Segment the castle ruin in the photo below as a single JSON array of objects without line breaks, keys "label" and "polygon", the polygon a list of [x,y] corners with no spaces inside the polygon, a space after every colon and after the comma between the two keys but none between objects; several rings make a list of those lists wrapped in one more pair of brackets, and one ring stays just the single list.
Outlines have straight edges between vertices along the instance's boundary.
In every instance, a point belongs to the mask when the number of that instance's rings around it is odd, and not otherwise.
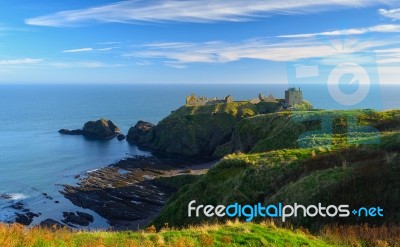
[{"label": "castle ruin", "polygon": [[289,89],[285,91],[285,104],[289,107],[294,106],[292,105],[300,104],[303,102],[303,98],[301,89],[299,87],[298,91],[296,88],[289,88]]},{"label": "castle ruin", "polygon": [[[253,104],[257,104],[261,102],[278,103],[285,109],[293,107],[295,105],[299,105],[303,103],[303,97],[301,89],[297,89],[293,87],[285,91],[285,99],[277,99],[271,94],[267,97],[261,94],[258,95],[260,96],[249,101],[247,101]],[[230,103],[234,102],[232,96],[228,95],[222,99],[218,99],[217,97],[209,98],[202,96],[198,97],[194,94],[190,94],[192,95],[186,97],[186,106],[198,106],[211,105],[221,103]]]},{"label": "castle ruin", "polygon": [[229,95],[225,97],[222,99],[218,99],[217,97],[211,98],[203,97],[205,96],[198,97],[194,94],[191,95],[186,97],[186,106],[197,106],[210,105],[220,103],[232,103],[233,101],[233,97]]}]

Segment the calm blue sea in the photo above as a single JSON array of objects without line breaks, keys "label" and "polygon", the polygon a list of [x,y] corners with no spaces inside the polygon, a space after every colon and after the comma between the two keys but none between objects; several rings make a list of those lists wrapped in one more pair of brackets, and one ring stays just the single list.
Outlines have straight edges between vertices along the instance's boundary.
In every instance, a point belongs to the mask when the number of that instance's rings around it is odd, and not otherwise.
[{"label": "calm blue sea", "polygon": [[[243,100],[257,97],[261,93],[268,96],[271,92],[276,98],[283,98],[288,85],[0,85],[0,194],[12,195],[12,199],[0,199],[0,220],[10,220],[15,213],[9,205],[21,200],[31,211],[43,213],[35,222],[48,218],[61,219],[62,211],[72,211],[78,209],[57,192],[63,188],[59,184],[76,183],[75,175],[105,166],[129,155],[148,154],[139,150],[125,141],[120,142],[115,139],[110,141],[91,141],[81,137],[60,135],[57,131],[61,128],[80,129],[86,121],[104,117],[111,120],[121,128],[123,133],[127,133],[128,129],[139,120],[149,121],[155,123],[165,117],[173,110],[184,104],[186,96],[193,93],[210,97],[232,95],[235,100]],[[400,107],[400,86],[375,86],[370,89],[371,93],[357,108],[391,109]],[[333,109],[338,108],[350,108],[346,106],[341,106],[333,102],[325,86],[302,86],[304,97],[313,104],[315,108]],[[91,227],[106,227],[105,220],[91,212],[96,216],[96,221]],[[42,193],[46,193],[55,200],[46,199]],[[61,201],[57,205],[54,200]]]}]

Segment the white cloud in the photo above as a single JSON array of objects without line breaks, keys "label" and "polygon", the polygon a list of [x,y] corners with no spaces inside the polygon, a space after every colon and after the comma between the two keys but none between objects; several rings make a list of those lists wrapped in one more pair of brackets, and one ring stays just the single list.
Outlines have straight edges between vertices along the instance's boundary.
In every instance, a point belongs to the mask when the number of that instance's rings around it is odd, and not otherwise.
[{"label": "white cloud", "polygon": [[98,51],[107,51],[112,50],[118,48],[116,47],[105,47],[107,48],[103,48],[95,49]]},{"label": "white cloud", "polygon": [[285,42],[275,43],[267,39],[255,39],[237,43],[229,43],[217,41],[201,43],[181,43],[177,42],[169,43],[157,43],[147,44],[137,51],[131,52],[124,56],[151,59],[161,59],[167,66],[174,67],[182,67],[190,63],[223,63],[237,61],[243,59],[254,59],[280,62],[293,61],[301,59],[322,58],[340,54],[345,54],[373,49],[387,44],[387,42],[381,41],[371,41],[359,43],[355,40],[346,40],[343,47],[341,41],[333,42],[330,46],[320,42],[302,39],[290,40],[290,42]]},{"label": "white cloud", "polygon": [[398,0],[288,0],[228,0],[184,0],[127,0],[112,4],[78,10],[64,11],[48,15],[27,19],[25,24],[41,26],[71,26],[89,22],[98,22],[102,23],[107,22],[127,23],[148,22],[206,22],[229,21],[233,22],[246,21],[255,17],[261,16],[266,17],[275,14],[296,14],[311,13],[340,8],[356,7],[357,8],[380,4],[394,3]]},{"label": "white cloud", "polygon": [[118,64],[109,64],[99,61],[54,61],[49,63],[45,65],[49,67],[64,68],[104,68],[109,67],[107,68],[117,67],[121,67],[126,65]]},{"label": "white cloud", "polygon": [[8,68],[13,67],[19,68],[20,67],[25,67],[46,68],[101,68],[110,67],[108,68],[117,67],[121,67],[126,65],[120,64],[112,64],[106,63],[99,61],[76,60],[72,61],[55,60],[30,58],[22,58],[20,59],[0,60],[0,66]]},{"label": "white cloud", "polygon": [[355,35],[359,35],[369,33],[396,33],[400,32],[400,25],[390,24],[386,24],[388,25],[379,25],[363,28],[357,28],[338,30],[324,32],[314,33],[301,34],[283,35],[278,36],[278,37],[283,38],[308,38],[320,36],[336,36]]},{"label": "white cloud", "polygon": [[378,13],[381,15],[387,18],[389,18],[393,20],[400,20],[400,8],[396,8],[398,9],[380,9],[379,8]]},{"label": "white cloud", "polygon": [[400,63],[400,48],[391,48],[389,49],[384,49],[376,50],[378,64],[387,66],[388,65],[392,65],[396,64],[399,65]]},{"label": "white cloud", "polygon": [[78,48],[80,49],[76,49],[66,50],[62,51],[62,53],[73,53],[86,52],[93,51],[93,48]]},{"label": "white cloud", "polygon": [[112,41],[108,41],[106,42],[102,42],[96,43],[99,45],[109,45],[122,44],[122,42]]},{"label": "white cloud", "polygon": [[24,58],[20,59],[4,60],[0,60],[0,65],[19,65],[36,64],[40,63],[44,60],[42,59],[27,58]]},{"label": "white cloud", "polygon": [[152,62],[145,60],[140,60],[142,61],[138,61],[137,60],[136,65],[143,66],[151,65],[152,63]]}]

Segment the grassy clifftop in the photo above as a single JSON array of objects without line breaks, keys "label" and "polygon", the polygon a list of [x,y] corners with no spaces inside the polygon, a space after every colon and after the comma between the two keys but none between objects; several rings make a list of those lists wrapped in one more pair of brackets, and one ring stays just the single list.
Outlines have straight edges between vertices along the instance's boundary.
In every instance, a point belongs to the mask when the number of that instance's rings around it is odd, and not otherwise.
[{"label": "grassy clifftop", "polygon": [[[247,118],[241,121],[236,129],[235,140],[241,142],[242,153],[228,155],[194,183],[183,186],[177,193],[173,195],[162,212],[152,223],[159,227],[166,223],[175,226],[198,224],[217,221],[215,218],[187,218],[187,205],[192,200],[197,200],[196,204],[227,205],[233,203],[251,204],[260,202],[265,204],[281,202],[288,204],[301,203],[306,205],[319,203],[339,205],[348,203],[351,207],[372,206],[380,206],[386,209],[384,219],[375,220],[371,218],[364,221],[372,224],[392,223],[396,224],[400,221],[399,206],[400,191],[398,187],[400,174],[400,142],[399,123],[400,111],[387,111],[383,112],[365,111],[322,111],[320,112],[304,112],[299,114],[333,118],[332,127],[334,135],[334,143],[329,135],[318,133],[306,137],[308,143],[317,143],[319,147],[309,148],[297,148],[298,138],[304,132],[319,129],[320,122],[301,122],[291,121],[293,116],[288,113],[277,113]],[[307,218],[299,218],[290,223],[311,227],[318,227],[332,223],[337,223],[335,219]],[[366,124],[381,132],[375,144],[376,133],[362,132]],[[348,126],[346,117],[356,117],[356,127]],[[358,223],[364,222],[350,218],[341,222]],[[354,135],[344,132],[350,129]]]},{"label": "grassy clifftop", "polygon": [[359,138],[369,138],[378,132],[385,132],[389,131],[400,130],[400,110],[395,110],[379,112],[371,110],[349,110],[347,111],[316,111],[294,112],[284,112],[267,114],[244,119],[239,122],[235,130],[233,138],[229,148],[233,151],[247,152],[254,153],[287,148],[307,147],[331,145],[336,145],[348,141],[363,143]]},{"label": "grassy clifftop", "polygon": [[54,230],[35,228],[27,230],[22,227],[16,225],[10,226],[0,225],[0,245],[11,247],[46,247],[60,246],[71,247],[97,246],[112,247],[133,247],[152,246],[179,247],[202,246],[206,247],[211,246],[316,246],[334,246],[319,238],[300,231],[292,231],[276,227],[266,224],[252,224],[230,223],[226,225],[208,225],[180,230],[167,229],[157,233],[153,232],[108,232],[104,231],[92,232],[74,232],[64,229]]},{"label": "grassy clifftop", "polygon": [[145,135],[139,138],[137,142],[139,146],[166,153],[187,156],[194,156],[209,157],[213,156],[217,147],[230,141],[234,129],[236,125],[240,120],[265,112],[273,112],[278,110],[280,105],[276,103],[269,104],[269,103],[255,105],[248,102],[232,102],[234,103],[219,104],[200,106],[184,106],[173,112],[167,117],[161,121]]}]

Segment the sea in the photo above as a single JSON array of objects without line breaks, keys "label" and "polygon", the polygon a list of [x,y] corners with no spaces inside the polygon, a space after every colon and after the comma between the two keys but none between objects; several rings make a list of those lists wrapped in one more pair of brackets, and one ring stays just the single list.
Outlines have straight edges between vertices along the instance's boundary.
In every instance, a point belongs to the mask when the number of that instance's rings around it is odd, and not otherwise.
[{"label": "sea", "polygon": [[[139,149],[134,145],[115,139],[107,141],[89,140],[80,136],[61,135],[57,131],[62,128],[73,129],[81,128],[85,122],[102,118],[111,119],[126,134],[131,126],[140,120],[156,123],[184,104],[186,96],[195,93],[200,96],[212,97],[216,96],[221,98],[231,94],[235,100],[245,100],[257,98],[260,93],[267,96],[271,94],[277,98],[284,98],[284,91],[290,86],[286,84],[229,85],[225,84],[199,85],[139,85],[91,85],[87,84],[75,85],[22,85],[0,84],[0,222],[12,221],[15,217],[15,210],[10,206],[21,201],[27,209],[42,215],[35,218],[33,224],[49,218],[61,221],[63,212],[83,211],[95,215],[95,221],[88,227],[92,229],[107,228],[108,224],[105,219],[90,210],[78,208],[58,192],[63,189],[62,184],[76,184],[78,180],[75,177],[116,162],[121,159],[135,155],[152,155]],[[383,110],[400,108],[400,85],[375,85],[370,87],[367,95],[363,95],[363,99],[353,101],[353,105],[343,104],[331,94],[327,85],[302,85],[303,97],[319,109],[339,109],[366,108]],[[357,96],[357,88],[342,88],[345,94]]]}]

